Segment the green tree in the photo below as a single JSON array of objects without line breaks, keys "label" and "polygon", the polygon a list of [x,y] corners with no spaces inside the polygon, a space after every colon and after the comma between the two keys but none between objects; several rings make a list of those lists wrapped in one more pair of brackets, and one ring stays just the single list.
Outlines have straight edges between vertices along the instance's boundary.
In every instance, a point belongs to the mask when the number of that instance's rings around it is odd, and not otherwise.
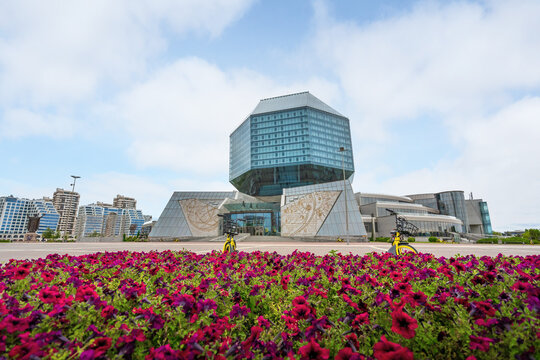
[{"label": "green tree", "polygon": [[526,229],[526,230],[522,237],[529,240],[540,240],[540,230],[538,229]]},{"label": "green tree", "polygon": [[42,234],[42,238],[45,239],[53,239],[55,235],[55,233],[51,228],[47,228]]}]

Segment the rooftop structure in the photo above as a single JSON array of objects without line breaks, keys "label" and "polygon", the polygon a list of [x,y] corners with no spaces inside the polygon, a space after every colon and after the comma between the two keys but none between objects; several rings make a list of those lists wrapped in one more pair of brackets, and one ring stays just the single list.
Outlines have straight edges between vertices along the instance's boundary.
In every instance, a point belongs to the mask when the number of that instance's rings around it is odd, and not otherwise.
[{"label": "rooftop structure", "polygon": [[[343,179],[343,167],[348,179],[354,172],[350,128],[348,119],[308,92],[298,93],[261,100],[254,110],[230,136],[230,153],[229,180],[238,190],[246,194],[256,196],[266,196],[281,195],[284,188],[296,187],[335,181]],[[340,153],[340,148],[346,150]]]},{"label": "rooftop structure", "polygon": [[68,235],[70,236],[74,234],[75,221],[80,198],[79,193],[65,190],[60,188],[57,188],[53,195],[53,205],[60,215],[60,221],[59,219],[58,230],[64,235]]},{"label": "rooftop structure", "polygon": [[128,197],[121,195],[117,195],[113,200],[113,207],[125,209],[136,209],[136,201],[134,198]]}]

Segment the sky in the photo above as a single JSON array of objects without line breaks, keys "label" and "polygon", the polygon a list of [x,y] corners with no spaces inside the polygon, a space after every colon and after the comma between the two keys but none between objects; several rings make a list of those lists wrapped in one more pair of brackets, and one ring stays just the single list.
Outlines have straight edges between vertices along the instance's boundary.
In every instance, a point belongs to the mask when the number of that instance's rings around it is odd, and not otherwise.
[{"label": "sky", "polygon": [[260,99],[307,90],[350,119],[355,164],[354,191],[401,195],[459,190],[488,202],[493,228],[498,231],[540,227],[540,20],[540,0],[517,1],[225,0],[126,0],[64,1],[0,1],[0,194],[29,198],[51,197],[56,188],[71,189],[71,175],[81,176],[74,189],[81,194],[81,203],[110,202],[118,194],[137,198],[137,208],[157,219],[174,191],[226,191],[234,189],[228,181],[229,134],[249,115]]}]

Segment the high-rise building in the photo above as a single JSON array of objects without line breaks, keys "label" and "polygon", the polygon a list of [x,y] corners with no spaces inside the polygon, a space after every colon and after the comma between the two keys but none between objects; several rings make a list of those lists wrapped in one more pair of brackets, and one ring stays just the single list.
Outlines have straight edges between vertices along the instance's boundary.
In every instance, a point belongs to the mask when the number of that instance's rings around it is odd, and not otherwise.
[{"label": "high-rise building", "polygon": [[270,98],[261,100],[255,109],[230,136],[230,151],[229,180],[240,192],[254,196],[265,196],[282,195],[284,188],[303,186],[343,180],[343,167],[348,179],[354,172],[351,137],[349,119],[344,116],[308,92]]},{"label": "high-rise building", "polygon": [[51,202],[44,199],[35,199],[33,200],[11,196],[0,197],[0,239],[23,240],[24,236],[27,232],[28,226],[28,217],[40,217],[39,226],[35,233],[41,235],[46,229],[57,230],[59,219],[59,215]]},{"label": "high-rise building", "polygon": [[136,201],[134,198],[128,197],[122,195],[118,195],[114,198],[113,203],[113,207],[117,208],[126,209],[136,209]]},{"label": "high-rise building", "polygon": [[114,207],[108,204],[100,203],[95,204],[85,205],[79,208],[79,212],[77,220],[76,233],[77,238],[95,235],[109,236],[130,235],[135,235],[142,227],[145,221],[141,210],[131,209],[122,209]]},{"label": "high-rise building", "polygon": [[74,228],[80,197],[79,193],[57,188],[53,195],[53,204],[56,209],[60,215],[60,220],[58,226],[58,230],[64,235],[72,236],[74,233]]}]

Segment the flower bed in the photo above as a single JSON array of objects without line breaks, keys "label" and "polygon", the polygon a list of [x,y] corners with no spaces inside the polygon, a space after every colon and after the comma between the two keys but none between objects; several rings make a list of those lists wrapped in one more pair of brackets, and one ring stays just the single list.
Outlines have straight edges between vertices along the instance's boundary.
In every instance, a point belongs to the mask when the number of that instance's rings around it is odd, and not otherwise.
[{"label": "flower bed", "polygon": [[264,252],[223,254],[216,252],[202,255],[186,252],[139,253],[126,251],[76,257],[55,255],[35,261],[12,261],[0,267],[0,358],[28,359],[37,357],[94,359],[99,358],[198,359],[209,358],[384,359],[442,358],[457,359],[533,358],[539,354],[540,256],[481,258],[470,256],[445,259],[426,254],[397,258],[388,254],[360,256],[332,254],[323,257],[297,252],[287,256]]}]

